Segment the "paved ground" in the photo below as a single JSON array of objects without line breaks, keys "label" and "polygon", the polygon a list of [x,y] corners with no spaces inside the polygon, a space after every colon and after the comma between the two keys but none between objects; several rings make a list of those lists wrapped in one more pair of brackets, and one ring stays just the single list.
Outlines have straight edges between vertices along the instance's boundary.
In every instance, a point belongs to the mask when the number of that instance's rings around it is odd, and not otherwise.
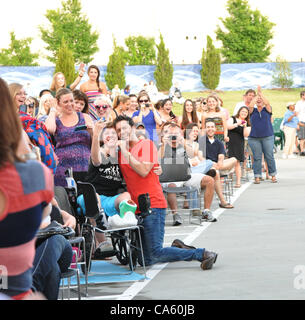
[{"label": "paved ground", "polygon": [[[201,226],[194,224],[189,224],[187,219],[182,227],[172,227],[169,219],[166,229],[166,244],[170,244],[175,238],[179,238],[198,247],[203,247],[220,253],[217,262],[211,271],[201,271],[198,262],[180,262],[158,265],[148,270],[149,280],[136,283],[119,283],[91,287],[89,291],[90,299],[98,299],[107,295],[109,299],[160,300],[203,300],[218,299],[249,300],[256,299],[260,300],[271,299],[305,299],[305,289],[296,290],[294,284],[301,275],[294,274],[295,266],[305,266],[305,214],[304,210],[305,180],[305,157],[288,160],[282,160],[277,152],[278,184],[273,184],[269,181],[265,181],[258,185],[244,183],[242,189],[237,192],[233,210],[227,210],[217,209],[217,201],[213,207],[219,222],[209,224],[205,223]],[[142,272],[140,268],[136,271]]]}]

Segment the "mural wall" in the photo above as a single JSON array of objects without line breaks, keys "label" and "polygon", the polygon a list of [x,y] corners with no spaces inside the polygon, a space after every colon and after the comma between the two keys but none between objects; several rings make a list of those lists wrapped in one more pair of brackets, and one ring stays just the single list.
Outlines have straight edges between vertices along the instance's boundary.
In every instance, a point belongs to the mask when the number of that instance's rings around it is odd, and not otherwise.
[{"label": "mural wall", "polygon": [[[221,67],[221,77],[219,85],[217,89],[222,91],[241,90],[245,90],[251,88],[256,88],[259,83],[265,89],[275,88],[272,84],[272,77],[275,67],[275,63],[254,63],[252,64],[223,64]],[[21,83],[26,87],[28,94],[37,96],[42,89],[49,88],[52,80],[52,76],[54,71],[54,67],[0,67],[0,76],[9,83],[16,82]],[[173,83],[178,83],[183,92],[194,92],[201,91],[205,89],[201,82],[200,71],[202,65],[174,65],[174,76]],[[155,66],[127,66],[125,71],[126,81],[131,87],[131,91],[137,93],[142,89],[144,84],[154,79]],[[297,63],[291,63],[291,67],[293,74],[294,88],[305,87],[305,62],[299,62]],[[107,70],[106,66],[100,66],[101,76],[101,80],[105,81],[104,76]],[[82,82],[88,79],[87,75],[83,77]]]}]

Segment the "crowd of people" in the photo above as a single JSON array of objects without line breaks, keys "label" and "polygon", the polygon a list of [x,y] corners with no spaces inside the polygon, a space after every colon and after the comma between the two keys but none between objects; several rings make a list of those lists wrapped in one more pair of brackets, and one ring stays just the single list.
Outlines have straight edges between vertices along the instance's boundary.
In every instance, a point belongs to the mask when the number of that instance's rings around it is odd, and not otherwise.
[{"label": "crowd of people", "polygon": [[[122,91],[115,89],[110,93],[104,83],[100,81],[100,71],[94,64],[88,68],[88,81],[79,85],[85,71],[82,64],[77,78],[72,85],[67,85],[63,73],[55,74],[50,88],[40,91],[38,99],[27,96],[23,85],[15,83],[8,84],[0,78],[0,93],[2,104],[0,111],[0,137],[2,142],[0,148],[0,262],[8,267],[8,288],[0,292],[18,300],[34,292],[42,292],[47,299],[57,299],[60,276],[69,266],[72,260],[72,247],[63,236],[54,236],[39,244],[35,243],[35,235],[38,229],[46,226],[52,219],[52,213],[59,212],[63,225],[75,228],[75,216],[56,202],[56,188],[67,187],[66,171],[72,168],[75,181],[86,181],[93,184],[99,196],[100,204],[108,217],[119,214],[120,203],[130,199],[137,205],[139,214],[139,196],[148,193],[152,211],[144,220],[144,236],[143,240],[145,264],[150,265],[161,262],[198,260],[203,270],[211,270],[219,254],[205,249],[188,246],[178,239],[174,241],[171,247],[163,247],[166,214],[168,207],[173,216],[173,226],[180,226],[183,222],[178,209],[176,193],[163,193],[164,186],[177,187],[182,185],[197,188],[199,196],[203,194],[204,210],[199,213],[203,221],[216,222],[211,209],[213,199],[216,193],[221,208],[232,209],[233,205],[227,202],[223,193],[221,175],[235,173],[235,188],[240,188],[247,160],[252,159],[255,185],[262,181],[262,169],[266,169],[273,183],[277,182],[276,176],[277,172],[273,153],[274,139],[272,124],[272,107],[260,88],[248,90],[232,115],[224,108],[221,98],[215,93],[205,98],[183,100],[182,116],[178,117],[173,112],[173,97],[159,96],[152,81],[148,89],[132,95],[129,86]],[[298,140],[301,155],[305,155],[305,92],[301,92],[301,101],[296,105],[289,102],[283,123],[286,140],[284,156],[291,159]],[[190,168],[190,177],[186,182],[174,181],[161,185],[159,178],[163,174],[162,165],[169,160]],[[97,249],[110,250],[111,245],[104,236],[99,236]],[[193,209],[186,196],[184,208]],[[81,195],[78,199],[79,206],[85,210]],[[173,96],[181,101],[178,91],[174,89]],[[29,215],[33,221],[24,221]]]}]

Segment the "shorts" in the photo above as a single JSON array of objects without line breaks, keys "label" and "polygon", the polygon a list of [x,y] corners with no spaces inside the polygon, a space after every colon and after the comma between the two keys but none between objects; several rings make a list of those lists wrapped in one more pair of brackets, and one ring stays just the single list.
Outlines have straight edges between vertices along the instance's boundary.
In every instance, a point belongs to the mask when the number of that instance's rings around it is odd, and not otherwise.
[{"label": "shorts", "polygon": [[[299,126],[299,130],[297,131],[297,135],[299,140],[304,140],[305,138],[305,127],[301,126]],[[305,122],[299,121],[303,124],[305,124]]]},{"label": "shorts", "polygon": [[[103,208],[105,213],[108,217],[113,216],[120,213],[115,209],[115,202],[119,195],[114,196],[112,197],[108,197],[103,195],[99,195],[101,202],[102,208]],[[85,211],[85,206],[83,194],[77,198],[77,202],[78,204],[81,208],[82,213],[85,214],[86,210]]]},{"label": "shorts", "polygon": [[182,187],[184,186],[187,187],[192,187],[198,189],[196,190],[201,190],[201,183],[202,179],[207,175],[200,173],[192,173],[191,175],[191,179],[187,181],[174,182],[168,183],[161,183],[162,187],[166,188],[167,187],[171,184],[175,184],[177,188],[178,187]]}]

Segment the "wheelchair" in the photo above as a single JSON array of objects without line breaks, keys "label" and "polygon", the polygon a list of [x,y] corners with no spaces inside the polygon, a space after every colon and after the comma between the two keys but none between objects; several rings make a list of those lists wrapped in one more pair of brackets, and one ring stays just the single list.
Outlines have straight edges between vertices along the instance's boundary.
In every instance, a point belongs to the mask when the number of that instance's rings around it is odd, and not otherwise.
[{"label": "wheelchair", "polygon": [[[136,216],[138,223],[136,227],[125,228],[114,230],[108,229],[108,218],[98,203],[94,186],[89,183],[78,181],[76,184],[73,174],[72,168],[66,171],[67,188],[63,188],[66,194],[58,192],[57,199],[60,204],[65,197],[69,202],[70,210],[76,219],[77,223],[77,233],[85,239],[86,265],[81,265],[82,271],[85,275],[86,270],[90,273],[92,261],[92,255],[95,250],[95,232],[100,233],[109,234],[114,250],[109,255],[105,254],[104,258],[112,256],[116,256],[117,260],[124,266],[129,265],[130,270],[133,271],[136,269],[138,263],[145,268],[144,261],[142,242],[143,234],[143,220],[147,214],[151,213],[149,194],[139,195],[139,210],[142,212]],[[77,197],[83,193],[85,203],[86,213],[83,213],[77,202]],[[91,224],[90,219],[96,220],[96,227]]]}]

